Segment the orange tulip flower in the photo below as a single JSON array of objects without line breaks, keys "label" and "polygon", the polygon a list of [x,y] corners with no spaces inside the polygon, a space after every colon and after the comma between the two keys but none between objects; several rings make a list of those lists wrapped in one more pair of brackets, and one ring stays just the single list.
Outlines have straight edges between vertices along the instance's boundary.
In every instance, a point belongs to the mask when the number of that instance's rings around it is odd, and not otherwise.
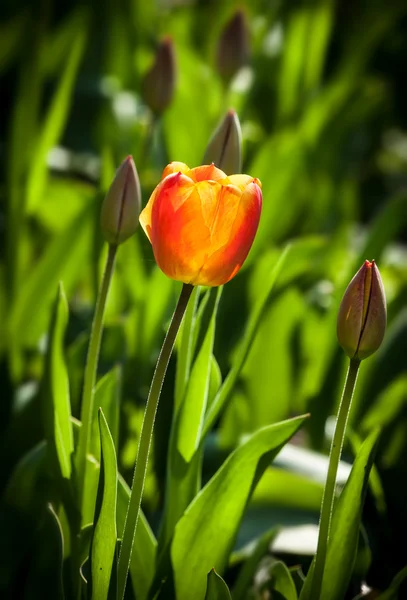
[{"label": "orange tulip flower", "polygon": [[251,247],[258,227],[262,204],[261,184],[257,179],[241,174],[228,176],[214,165],[202,166],[191,169],[183,163],[174,162],[165,167],[160,184],[156,187],[146,206],[140,215],[140,223],[151,243],[156,261],[161,270],[172,279],[194,285],[217,286],[224,284],[235,276],[244,262]]}]

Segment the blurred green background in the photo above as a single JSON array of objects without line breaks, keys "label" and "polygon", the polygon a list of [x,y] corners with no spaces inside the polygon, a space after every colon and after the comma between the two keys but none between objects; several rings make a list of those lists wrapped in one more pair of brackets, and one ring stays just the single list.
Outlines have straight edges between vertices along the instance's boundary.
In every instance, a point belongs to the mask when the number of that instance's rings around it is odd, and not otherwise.
[{"label": "blurred green background", "polygon": [[[363,363],[350,419],[351,434],[344,457],[351,460],[358,443],[377,425],[384,427],[377,457],[377,477],[367,500],[364,521],[370,544],[370,555],[361,568],[369,585],[383,590],[407,561],[407,461],[407,85],[407,6],[404,0],[229,1],[189,0],[104,2],[1,0],[0,13],[0,479],[3,500],[0,513],[0,591],[14,589],[14,598],[21,597],[17,581],[29,576],[32,553],[36,547],[35,508],[46,498],[47,482],[26,483],[26,491],[13,495],[9,480],[19,459],[44,437],[39,394],[50,309],[60,279],[68,293],[70,316],[66,345],[74,414],[77,418],[83,370],[94,303],[106,250],[98,228],[100,203],[119,163],[128,154],[134,155],[146,203],[165,166],[172,159],[198,166],[213,129],[230,106],[238,112],[243,131],[244,171],[262,180],[264,205],[258,236],[242,272],[224,288],[217,325],[214,370],[225,376],[246,322],[284,245],[292,243],[289,256],[232,397],[208,443],[204,467],[208,477],[244,435],[270,423],[308,411],[312,417],[291,448],[263,478],[253,498],[239,536],[239,547],[274,525],[317,524],[322,486],[317,452],[326,454],[346,366],[345,357],[336,342],[335,324],[338,304],[347,283],[365,259],[376,259],[382,274],[388,298],[388,331],[381,351]],[[120,470],[129,478],[134,462],[143,406],[159,348],[180,287],[157,270],[149,244],[141,231],[119,249],[117,267],[108,305],[100,374],[119,364],[122,376]],[[174,372],[172,363],[164,388],[146,492],[145,509],[153,528],[157,526],[163,498]],[[143,78],[153,62],[158,42],[168,34],[173,42],[177,69],[174,96],[161,115],[154,114],[143,98]],[[238,10],[244,36],[229,35],[228,43],[242,62],[226,77],[219,54],[219,38]],[[291,561],[299,560],[296,546],[283,550]]]}]

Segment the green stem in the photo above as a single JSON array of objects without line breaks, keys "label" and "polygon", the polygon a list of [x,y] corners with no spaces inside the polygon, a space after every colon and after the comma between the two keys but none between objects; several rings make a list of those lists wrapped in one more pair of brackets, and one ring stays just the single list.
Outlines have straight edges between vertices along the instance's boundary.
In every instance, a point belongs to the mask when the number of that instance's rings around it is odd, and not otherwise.
[{"label": "green stem", "polygon": [[82,511],[86,466],[86,459],[89,449],[92,422],[94,410],[94,391],[103,325],[106,303],[112,277],[117,249],[117,245],[109,245],[108,253],[103,277],[98,296],[92,326],[89,344],[84,379],[84,384],[81,409],[81,421],[82,425],[79,434],[79,438],[77,458],[78,488],[78,506]]},{"label": "green stem", "polygon": [[193,290],[193,285],[184,284],[159,356],[151,384],[144,415],[140,436],[134,476],[124,528],[122,541],[118,564],[118,599],[122,600],[124,596],[127,578],[135,536],[147,468],[147,465],[156,413],[163,383],[169,361],[178,331],[188,304],[189,299]]},{"label": "green stem", "polygon": [[320,597],[323,575],[325,565],[334,500],[338,467],[341,455],[351,403],[355,387],[360,364],[360,361],[356,359],[351,359],[349,366],[345,385],[339,408],[335,429],[330,451],[328,471],[322,502],[319,529],[319,533],[315,565],[312,580],[311,593],[310,597],[314,600],[318,600]]}]

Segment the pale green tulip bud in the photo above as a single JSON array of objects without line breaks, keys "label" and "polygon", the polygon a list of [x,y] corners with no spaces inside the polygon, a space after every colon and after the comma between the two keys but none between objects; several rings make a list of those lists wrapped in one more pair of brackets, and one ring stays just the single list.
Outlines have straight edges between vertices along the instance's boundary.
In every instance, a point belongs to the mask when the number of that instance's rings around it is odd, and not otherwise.
[{"label": "pale green tulip bud", "polygon": [[136,232],[139,222],[139,215],[141,207],[141,190],[137,171],[132,156],[128,156],[122,163],[119,168],[103,202],[101,212],[100,223],[102,232],[109,244],[118,245],[122,243]]},{"label": "pale green tulip bud", "polygon": [[209,164],[213,163],[228,175],[241,173],[242,163],[242,139],[240,123],[238,116],[235,111],[229,110],[224,118],[213,133],[208,145],[203,159],[202,164]]},{"label": "pale green tulip bud", "polygon": [[340,306],[337,324],[337,334],[339,343],[349,357],[359,360],[365,359],[375,352],[380,347],[385,334],[387,314],[385,294],[383,285],[379,271],[374,261],[370,262],[366,260],[362,266],[353,278],[346,290]]}]

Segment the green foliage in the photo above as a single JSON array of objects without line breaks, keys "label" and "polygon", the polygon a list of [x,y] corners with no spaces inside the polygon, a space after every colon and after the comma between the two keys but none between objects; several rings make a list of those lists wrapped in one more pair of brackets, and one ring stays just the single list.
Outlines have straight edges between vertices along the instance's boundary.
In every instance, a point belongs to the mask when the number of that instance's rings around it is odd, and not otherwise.
[{"label": "green foliage", "polygon": [[231,600],[231,596],[228,588],[226,584],[222,578],[219,576],[213,568],[208,574],[207,579],[207,585],[205,597],[205,600]]},{"label": "green foliage", "polygon": [[[303,530],[317,525],[325,480],[331,417],[336,414],[346,364],[336,340],[337,309],[346,285],[366,258],[378,261],[388,299],[388,330],[382,348],[360,368],[338,480],[343,489],[335,501],[322,594],[323,600],[356,598],[364,581],[383,600],[405,596],[407,472],[406,352],[407,348],[407,186],[405,74],[407,9],[404,0],[345,3],[333,0],[270,3],[263,0],[216,2],[107,2],[102,11],[88,11],[83,3],[42,2],[39,8],[26,0],[0,7],[0,240],[0,483],[1,487],[0,598],[116,598],[116,572],[148,388],[180,286],[157,269],[151,248],[141,229],[119,249],[107,301],[88,451],[81,474],[72,465],[78,445],[83,377],[90,330],[106,252],[98,227],[100,205],[118,164],[128,154],[135,156],[145,205],[166,164],[172,160],[198,166],[215,125],[231,106],[238,112],[242,127],[244,171],[262,181],[263,209],[258,235],[240,274],[220,290],[196,289],[190,300],[162,390],[131,561],[125,600],[210,598],[259,599],[265,594],[288,600],[307,597],[310,575],[304,584],[292,567],[312,574],[311,555],[299,544]],[[173,102],[159,119],[143,104],[141,83],[160,37],[170,35],[176,52],[177,78]],[[250,42],[249,62],[227,85],[216,70],[219,34],[237,9],[242,8]],[[78,481],[84,477],[83,508],[78,507]],[[313,549],[315,539],[310,533],[306,547]]]}]

